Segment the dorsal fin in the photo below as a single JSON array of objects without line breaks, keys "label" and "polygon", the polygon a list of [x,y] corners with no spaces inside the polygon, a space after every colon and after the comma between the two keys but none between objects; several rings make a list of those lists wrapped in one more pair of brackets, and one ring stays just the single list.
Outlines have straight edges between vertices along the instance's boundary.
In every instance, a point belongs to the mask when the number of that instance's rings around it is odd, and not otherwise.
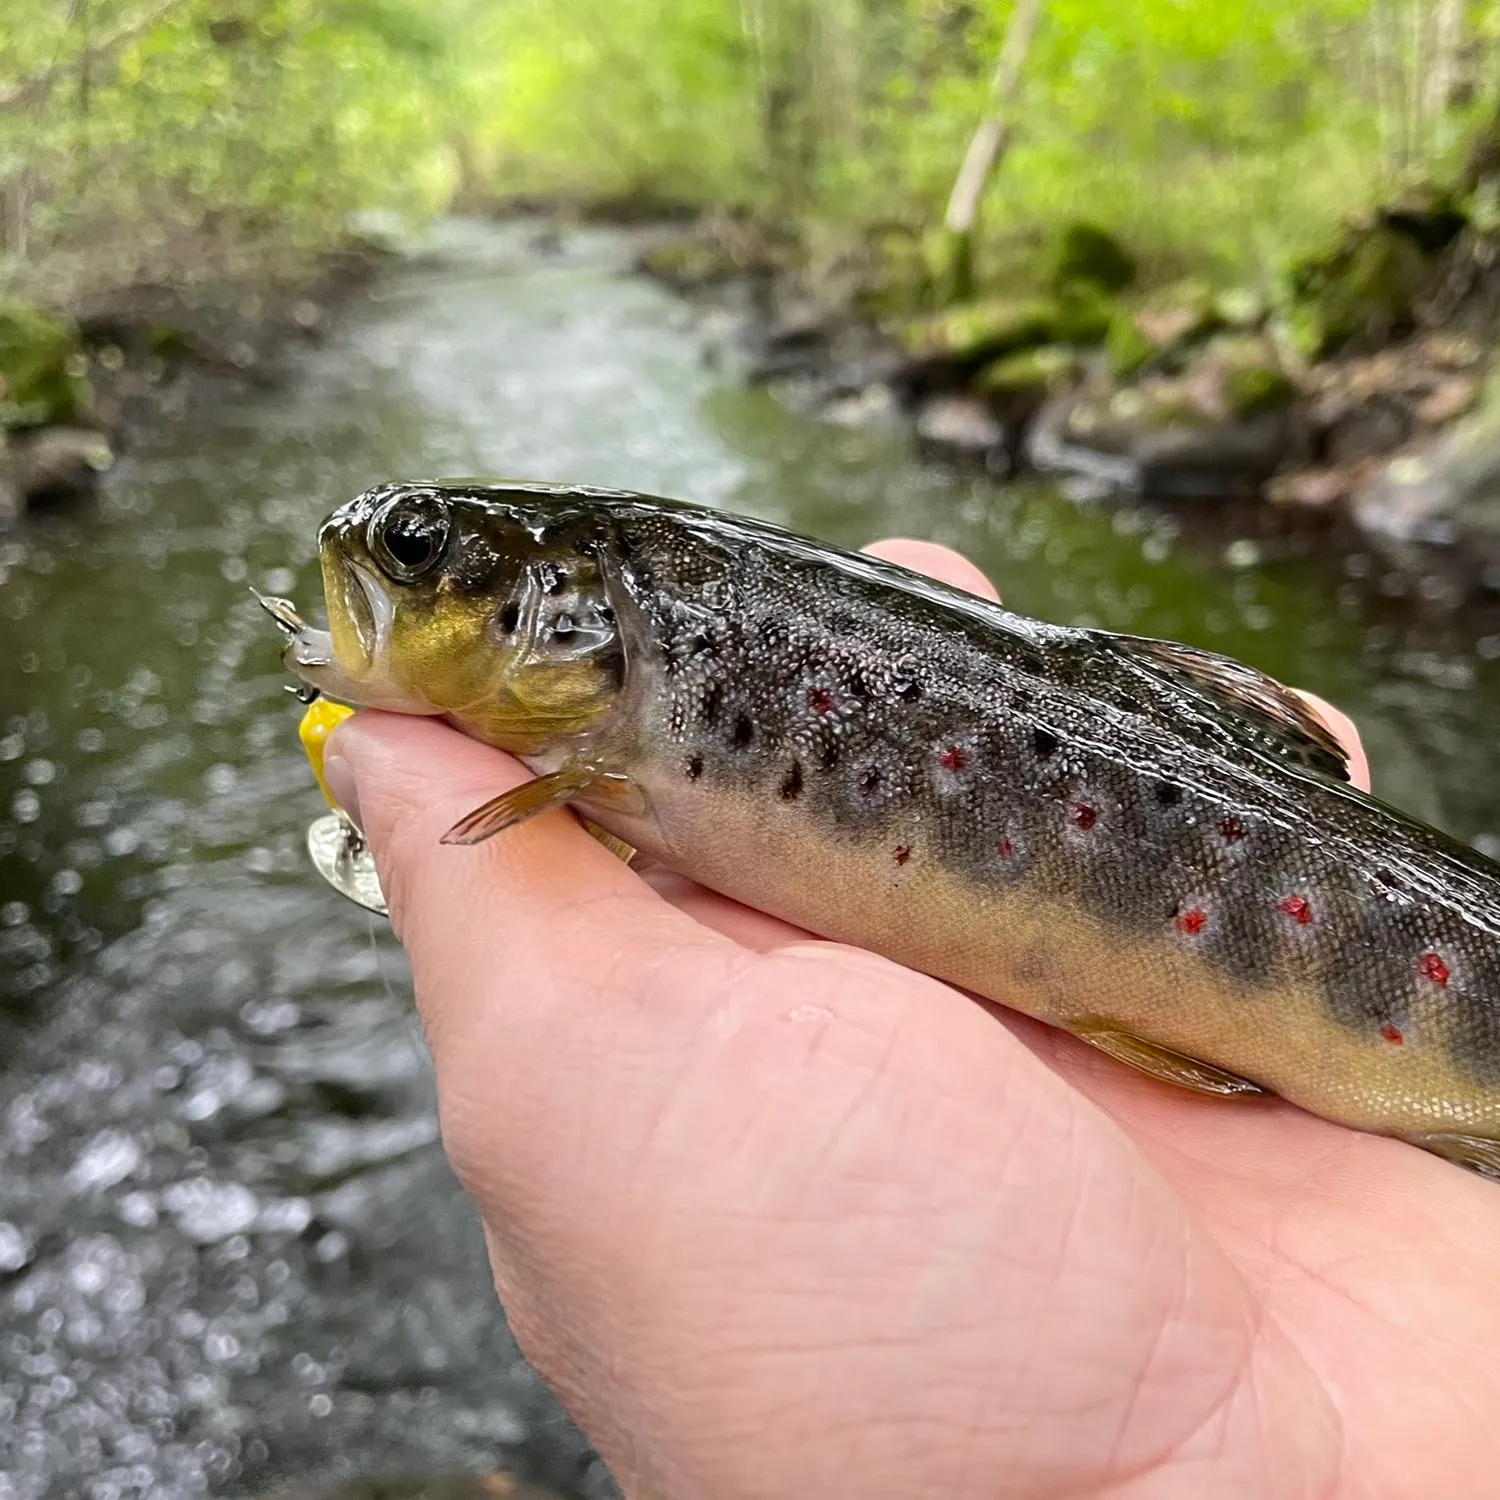
[{"label": "dorsal fin", "polygon": [[1350,780],[1349,754],[1328,727],[1298,695],[1270,677],[1225,656],[1176,643],[1131,636],[1117,636],[1117,640],[1133,654],[1192,683],[1195,687],[1275,738],[1282,752],[1307,765],[1343,781]]}]

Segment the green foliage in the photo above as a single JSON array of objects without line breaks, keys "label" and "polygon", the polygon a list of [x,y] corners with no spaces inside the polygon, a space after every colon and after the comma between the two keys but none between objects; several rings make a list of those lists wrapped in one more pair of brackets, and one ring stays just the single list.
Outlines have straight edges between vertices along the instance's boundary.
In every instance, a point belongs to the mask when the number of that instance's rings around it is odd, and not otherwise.
[{"label": "green foliage", "polygon": [[[954,280],[936,233],[968,137],[983,114],[1014,0],[6,0],[0,28],[0,247],[12,264],[64,275],[72,249],[111,247],[130,276],[179,275],[185,244],[320,246],[336,240],[353,212],[377,209],[412,217],[517,193],[683,202],[749,210],[799,228],[809,258],[864,266],[864,275],[914,302]],[[1373,6],[1365,0],[1045,0],[1003,161],[988,191],[976,277],[981,293],[1044,290],[1056,268],[1046,249],[1071,222],[1097,226],[1126,250],[1148,285],[1194,274],[1220,285],[1266,282],[1279,267],[1323,246],[1341,218],[1418,172],[1455,175],[1475,122],[1492,111],[1500,0],[1468,0],[1458,46],[1438,46],[1440,0]]]},{"label": "green foliage", "polygon": [[0,300],[0,435],[9,427],[27,427],[67,421],[75,416],[87,392],[70,368],[78,349],[75,333],[59,320],[13,298]]}]

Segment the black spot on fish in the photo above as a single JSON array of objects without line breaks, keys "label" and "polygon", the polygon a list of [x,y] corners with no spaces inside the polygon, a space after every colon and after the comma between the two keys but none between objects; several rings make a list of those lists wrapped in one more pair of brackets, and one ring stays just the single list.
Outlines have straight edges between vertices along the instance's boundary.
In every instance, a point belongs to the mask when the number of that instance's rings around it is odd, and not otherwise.
[{"label": "black spot on fish", "polygon": [[877,767],[867,766],[859,773],[858,784],[862,791],[869,793],[877,789],[881,780],[881,772]]},{"label": "black spot on fish", "polygon": [[689,780],[697,781],[701,776],[703,771],[703,760],[701,755],[695,754],[689,757],[686,766],[686,773]]},{"label": "black spot on fish", "polygon": [[894,683],[894,690],[898,698],[907,703],[913,703],[920,700],[924,691],[920,683],[908,678],[901,678]]},{"label": "black spot on fish", "polygon": [[830,741],[822,746],[819,752],[819,764],[822,769],[827,770],[834,768],[837,764],[839,759],[839,748],[836,742]]},{"label": "black spot on fish", "polygon": [[731,741],[734,748],[743,749],[750,745],[754,736],[754,727],[747,715],[741,714],[736,717],[732,732]]},{"label": "black spot on fish", "polygon": [[800,796],[803,789],[803,770],[800,761],[793,761],[781,784],[779,791],[780,798],[784,801],[794,801]]},{"label": "black spot on fish", "polygon": [[503,605],[498,613],[497,621],[501,630],[507,634],[513,633],[518,628],[520,616],[519,605],[513,600]]},{"label": "black spot on fish", "polygon": [[1131,695],[1121,694],[1116,699],[1118,706],[1127,713],[1138,715],[1144,715],[1146,711],[1145,707],[1140,700]]},{"label": "black spot on fish", "polygon": [[1170,807],[1178,805],[1182,796],[1182,789],[1174,783],[1168,782],[1158,782],[1155,788],[1156,801],[1164,807]]},{"label": "black spot on fish", "polygon": [[1038,726],[1032,730],[1032,745],[1037,758],[1043,760],[1051,758],[1057,751],[1060,743],[1056,736],[1044,728]]}]

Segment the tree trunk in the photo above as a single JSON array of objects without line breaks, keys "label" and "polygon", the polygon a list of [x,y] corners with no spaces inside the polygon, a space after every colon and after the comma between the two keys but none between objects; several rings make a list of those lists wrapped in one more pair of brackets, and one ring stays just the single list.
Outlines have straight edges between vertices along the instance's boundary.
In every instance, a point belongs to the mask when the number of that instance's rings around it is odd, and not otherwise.
[{"label": "tree trunk", "polygon": [[1429,134],[1439,123],[1451,105],[1457,74],[1457,62],[1462,45],[1465,0],[1436,0],[1432,21],[1431,59],[1425,82],[1424,112]]},{"label": "tree trunk", "polygon": [[1009,146],[1013,131],[1012,117],[1042,8],[1042,0],[1017,0],[991,82],[987,111],[972,135],[948,201],[944,222],[946,240],[948,295],[958,300],[972,294],[974,284],[974,255],[983,198],[989,182]]}]

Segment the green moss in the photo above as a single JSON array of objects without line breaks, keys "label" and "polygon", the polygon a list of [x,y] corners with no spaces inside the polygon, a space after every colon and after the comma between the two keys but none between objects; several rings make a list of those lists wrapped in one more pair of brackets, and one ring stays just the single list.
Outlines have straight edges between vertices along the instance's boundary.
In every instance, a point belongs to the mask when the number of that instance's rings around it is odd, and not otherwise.
[{"label": "green moss", "polygon": [[1138,324],[1135,313],[1128,309],[1120,308],[1113,319],[1105,343],[1105,354],[1111,371],[1118,380],[1129,380],[1141,371],[1160,351],[1160,346],[1147,337]]},{"label": "green moss", "polygon": [[1260,327],[1268,312],[1266,300],[1261,293],[1251,287],[1239,286],[1226,289],[1213,297],[1211,306],[1214,316],[1226,327],[1244,330]]},{"label": "green moss", "polygon": [[1011,401],[1040,401],[1075,378],[1082,369],[1082,358],[1076,349],[1060,345],[1047,345],[1006,355],[986,366],[975,380],[975,388],[986,396]]},{"label": "green moss", "polygon": [[1057,299],[994,299],[957,306],[935,315],[908,321],[897,328],[896,335],[907,352],[917,356],[940,356],[962,363],[980,364],[1013,350],[1033,347],[1055,341],[1062,315]]},{"label": "green moss", "polygon": [[87,386],[70,373],[70,365],[80,353],[76,335],[65,323],[28,304],[10,300],[0,301],[0,428],[41,426],[73,420],[87,400]]},{"label": "green moss", "polygon": [[1428,283],[1430,271],[1428,259],[1412,239],[1387,227],[1359,232],[1330,255],[1295,267],[1291,279],[1299,306],[1305,310],[1299,322],[1309,357],[1318,357],[1347,350],[1373,348],[1415,326],[1415,305]]},{"label": "green moss", "polygon": [[1085,223],[1073,223],[1063,231],[1057,249],[1052,283],[1060,289],[1077,284],[1091,285],[1107,292],[1117,292],[1131,285],[1136,275],[1136,265],[1129,253],[1115,237],[1099,227]]},{"label": "green moss", "polygon": [[744,269],[726,250],[712,239],[703,235],[688,235],[661,242],[646,249],[639,258],[640,270],[672,286],[687,288],[704,286],[729,279]]},{"label": "green moss", "polygon": [[1232,369],[1226,374],[1225,389],[1231,415],[1243,418],[1285,408],[1295,399],[1297,392],[1294,382],[1279,368],[1263,365]]}]

